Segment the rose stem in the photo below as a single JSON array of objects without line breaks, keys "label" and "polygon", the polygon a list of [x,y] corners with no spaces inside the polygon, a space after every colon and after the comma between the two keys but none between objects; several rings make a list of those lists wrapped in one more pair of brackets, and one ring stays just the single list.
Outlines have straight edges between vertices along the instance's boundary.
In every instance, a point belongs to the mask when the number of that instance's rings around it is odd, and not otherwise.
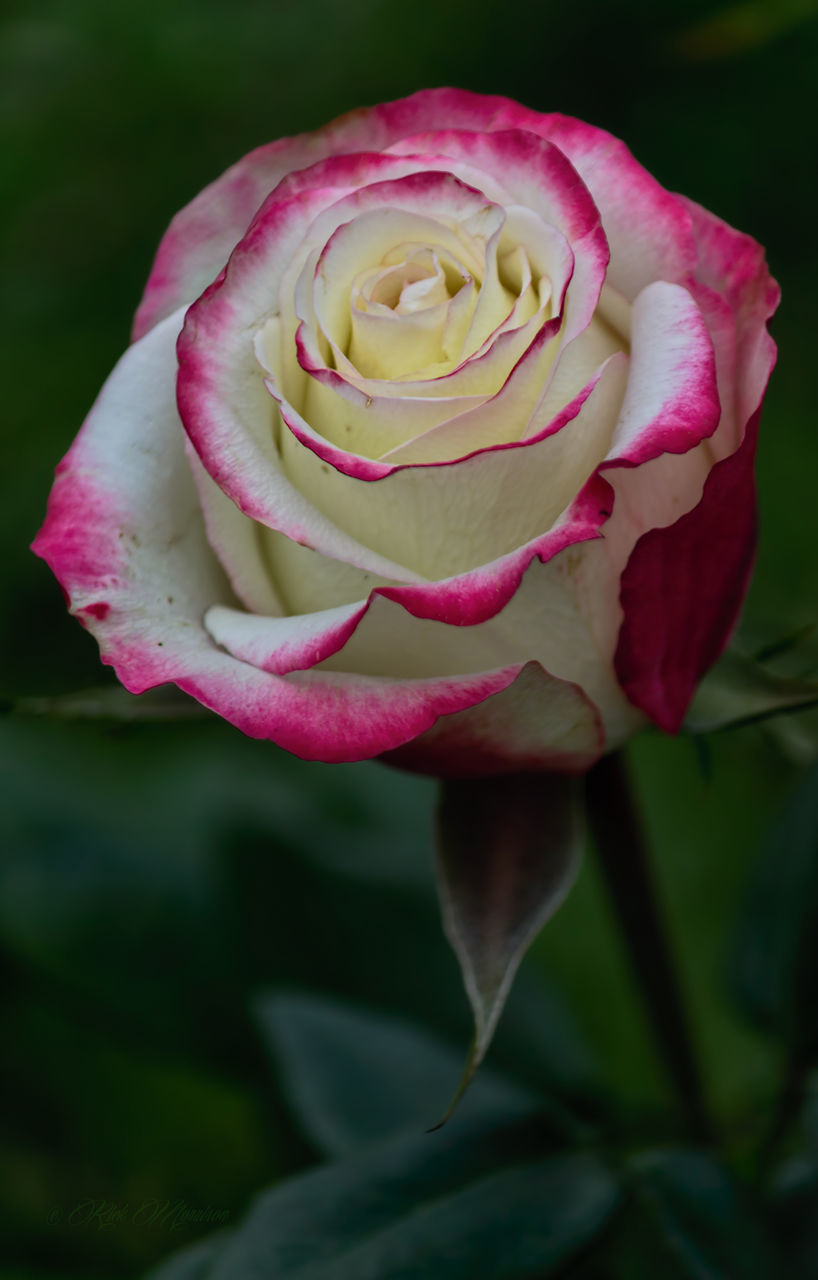
[{"label": "rose stem", "polygon": [[660,1054],[685,1110],[691,1133],[698,1141],[710,1143],[714,1140],[713,1128],[708,1116],[680,989],[668,942],[667,932],[653,884],[645,839],[622,755],[618,752],[603,757],[588,775],[586,796],[589,824],[597,854]]}]

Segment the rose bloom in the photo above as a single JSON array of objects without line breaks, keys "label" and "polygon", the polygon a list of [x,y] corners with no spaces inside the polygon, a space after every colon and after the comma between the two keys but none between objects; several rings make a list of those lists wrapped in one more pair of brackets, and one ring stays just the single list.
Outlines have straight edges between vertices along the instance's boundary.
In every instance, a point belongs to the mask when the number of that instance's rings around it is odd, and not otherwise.
[{"label": "rose bloom", "polygon": [[529,110],[509,100],[442,88],[345,116],[319,131],[265,145],[238,162],[175,217],[161,244],[136,318],[133,343],[115,368],[58,473],[36,552],[46,559],[123,684],[135,693],[170,680],[238,727],[309,759],[349,761],[380,755],[411,768],[453,776],[537,769],[581,771],[648,722],[676,731],[700,676],[722,651],[745,592],[756,537],[753,465],[759,410],[776,351],[765,327],[779,296],[758,245],[691,201],[665,191],[612,135],[574,119]]}]

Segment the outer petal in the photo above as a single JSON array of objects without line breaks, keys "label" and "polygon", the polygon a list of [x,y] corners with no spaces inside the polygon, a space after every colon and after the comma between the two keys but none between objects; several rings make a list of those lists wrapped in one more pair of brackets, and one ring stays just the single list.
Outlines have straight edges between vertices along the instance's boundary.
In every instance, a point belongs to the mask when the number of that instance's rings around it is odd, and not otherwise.
[{"label": "outer petal", "polygon": [[440,719],[433,728],[400,748],[381,757],[388,763],[441,777],[485,776],[500,773],[546,769],[579,774],[588,769],[604,751],[605,734],[594,706],[578,686],[551,679],[536,662],[528,663],[510,686],[468,710]]},{"label": "outer petal", "polygon": [[205,615],[205,626],[214,641],[238,659],[262,670],[282,675],[316,666],[344,646],[367,610],[367,602],[356,602],[308,613],[274,617],[242,611],[215,604]]},{"label": "outer petal", "polygon": [[[466,628],[400,614],[401,606],[382,592],[373,593],[368,611],[360,619],[340,650],[323,664],[334,670],[385,672],[392,663],[401,675],[428,675],[434,670],[472,672],[534,659],[548,673],[581,689],[598,710],[608,743],[619,744],[644,723],[644,716],[627,701],[617,681],[613,666],[614,636],[601,645],[592,627],[595,592],[588,600],[581,589],[590,557],[605,546],[604,538],[567,548],[543,563],[535,556],[525,569],[514,595],[494,617]],[[552,730],[558,728],[557,708],[546,711]],[[616,610],[616,586],[614,582],[612,607]]]},{"label": "outer petal", "polygon": [[703,318],[689,292],[677,285],[659,282],[646,286],[633,305],[631,374],[611,447],[610,461],[636,466],[665,453],[685,453],[717,429],[720,413],[714,349]]},{"label": "outer petal", "polygon": [[700,504],[670,527],[648,531],[637,543],[622,579],[621,596],[624,618],[615,660],[620,680],[631,701],[645,710],[662,730],[677,732],[698,681],[723,649],[742,604],[753,562],[756,537],[756,509],[753,469],[759,412],[753,417],[739,451],[717,464],[709,475]]},{"label": "outer petal", "polygon": [[[763,396],[775,359],[775,348],[767,331],[766,322],[776,310],[781,292],[767,269],[763,248],[751,237],[735,230],[716,216],[684,197],[678,197],[690,214],[699,254],[695,277],[726,303],[734,318],[736,348],[732,370],[735,386],[737,419],[742,424],[750,419]],[[740,436],[734,441],[737,448]]]},{"label": "outer petal", "polygon": [[428,681],[427,671],[454,672],[486,676],[494,672],[518,672],[512,682],[468,710],[443,717],[417,740],[400,749],[397,759],[405,766],[450,777],[546,767],[578,772],[590,766],[604,749],[605,732],[598,710],[578,684],[551,676],[538,660],[526,661],[526,653],[543,649],[530,625],[524,639],[535,643],[529,650],[523,640],[490,623],[466,629],[414,619],[396,604],[374,594],[368,602],[293,619],[267,619],[219,607],[210,611],[206,622],[211,633],[235,656],[269,670],[286,671],[318,661],[330,650],[337,650],[313,677],[328,671],[398,671],[403,679],[419,685]]},{"label": "outer petal", "polygon": [[[282,677],[262,671],[219,650],[202,626],[203,613],[213,605],[234,606],[234,596],[206,540],[198,496],[185,455],[183,433],[174,408],[173,340],[182,317],[169,317],[129,350],[111,375],[74,445],[58,470],[46,520],[33,549],[48,562],[69,596],[71,609],[99,639],[103,660],[114,666],[121,681],[134,693],[171,680],[251,736],[271,739],[306,758],[338,761],[362,759],[399,747],[431,728],[441,716],[459,713],[513,684],[524,664],[467,676],[412,680],[369,678],[324,671]],[[586,708],[586,723],[594,722],[594,713]]]},{"label": "outer petal", "polygon": [[[761,402],[775,359],[775,348],[765,324],[777,305],[779,291],[766,270],[760,246],[688,201],[701,252],[696,277],[712,296],[712,313],[721,318],[716,341],[720,339],[721,373],[731,384],[730,414],[722,422],[712,445],[717,461],[707,479],[700,502],[673,524],[647,531],[637,543],[622,576],[621,596],[624,618],[615,660],[619,677],[632,702],[646,711],[659,726],[672,733],[678,729],[698,680],[720,653],[729,637],[746,590],[755,548],[756,516],[753,465]],[[727,324],[725,307],[732,318]]]},{"label": "outer petal", "polygon": [[171,678],[211,644],[205,644],[200,620],[203,604],[236,602],[222,569],[206,541],[199,499],[184,452],[184,435],[174,407],[174,340],[183,316],[176,312],[128,350],[113,371],[71,449],[59,465],[45,523],[32,548],[47,561],[70,598],[71,611],[87,624],[99,640],[103,661],[114,664],[124,684],[135,693]]}]

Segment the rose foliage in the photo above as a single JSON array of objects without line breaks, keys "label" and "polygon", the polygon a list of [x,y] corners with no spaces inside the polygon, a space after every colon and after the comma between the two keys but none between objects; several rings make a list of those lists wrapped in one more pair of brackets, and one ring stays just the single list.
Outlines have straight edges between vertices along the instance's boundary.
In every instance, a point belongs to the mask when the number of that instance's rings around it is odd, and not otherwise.
[{"label": "rose foliage", "polygon": [[759,409],[776,350],[765,328],[778,297],[758,245],[694,203],[664,190],[614,137],[575,119],[531,111],[509,100],[443,89],[351,114],[318,131],[261,147],[237,163],[176,216],[161,243],[127,349],[58,472],[45,525],[35,543],[128,690],[173,682],[246,732],[313,760],[348,761],[379,755],[432,773],[462,775],[551,768],[579,772],[646,723],[677,729],[699,679],[726,644],[745,590],[755,541],[753,464]]}]

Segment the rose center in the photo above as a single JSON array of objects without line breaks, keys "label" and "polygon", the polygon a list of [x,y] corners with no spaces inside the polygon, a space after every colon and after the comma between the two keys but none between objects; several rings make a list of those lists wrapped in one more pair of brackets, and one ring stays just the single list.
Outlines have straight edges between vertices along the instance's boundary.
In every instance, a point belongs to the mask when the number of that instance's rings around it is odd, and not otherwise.
[{"label": "rose center", "polygon": [[361,273],[353,284],[351,298],[352,306],[364,311],[376,312],[380,308],[386,308],[400,315],[406,315],[441,304],[446,304],[472,279],[462,265],[445,255],[442,263],[440,253],[430,248],[420,248],[393,263],[389,261],[401,254],[399,249],[388,255],[383,264]]},{"label": "rose center", "polygon": [[444,248],[403,244],[391,249],[380,263],[357,274],[350,290],[350,329],[349,358],[362,376],[392,380],[439,372],[455,361],[474,308],[480,280]]}]

